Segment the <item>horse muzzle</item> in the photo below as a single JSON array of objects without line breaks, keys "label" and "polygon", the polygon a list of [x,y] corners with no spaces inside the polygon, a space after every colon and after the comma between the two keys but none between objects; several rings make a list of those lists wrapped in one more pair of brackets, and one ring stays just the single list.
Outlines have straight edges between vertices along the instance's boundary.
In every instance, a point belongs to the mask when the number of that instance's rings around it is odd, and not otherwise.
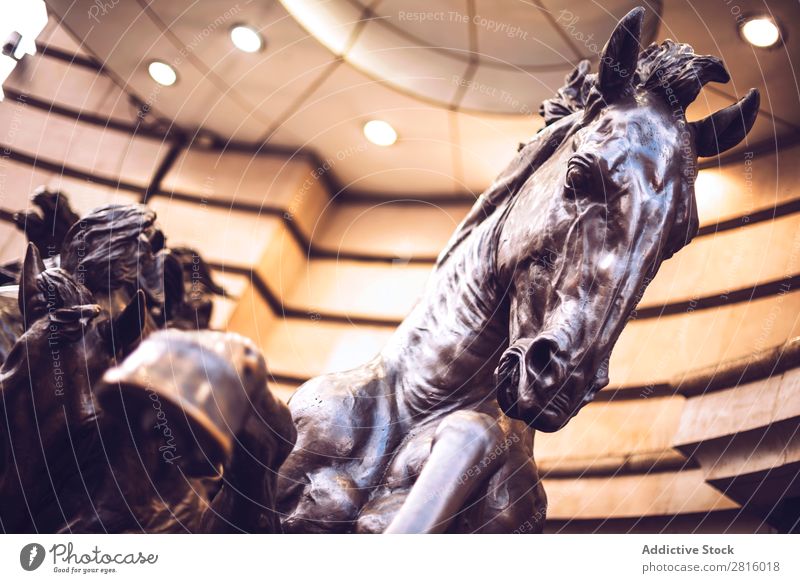
[{"label": "horse muzzle", "polygon": [[596,382],[590,383],[588,387],[583,373],[571,366],[567,358],[564,339],[552,334],[543,334],[533,338],[523,338],[512,343],[502,356],[495,372],[496,393],[498,402],[504,413],[513,418],[522,420],[535,429],[547,432],[552,432],[562,428],[595,393]]}]

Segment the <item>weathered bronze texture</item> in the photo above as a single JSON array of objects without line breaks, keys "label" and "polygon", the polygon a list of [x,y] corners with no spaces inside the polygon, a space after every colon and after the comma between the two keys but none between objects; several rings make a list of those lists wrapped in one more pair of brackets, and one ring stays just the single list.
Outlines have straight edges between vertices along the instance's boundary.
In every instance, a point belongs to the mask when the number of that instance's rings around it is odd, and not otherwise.
[{"label": "weathered bronze texture", "polygon": [[[213,307],[213,296],[225,296],[226,290],[216,283],[212,276],[210,267],[196,250],[188,247],[169,247],[170,254],[177,259],[182,269],[182,283],[183,289],[182,300],[175,305],[167,301],[167,327],[188,330],[199,330],[209,328]],[[167,298],[178,297],[177,293],[167,294]],[[177,281],[170,285],[178,285]]]},{"label": "weathered bronze texture", "polygon": [[[64,193],[51,191],[42,186],[34,191],[30,198],[30,210],[13,212],[13,221],[17,228],[25,234],[28,241],[34,243],[39,251],[44,253],[47,260],[52,263],[53,258],[60,254],[64,238],[72,225],[80,219],[72,209],[68,199]],[[17,283],[22,265],[18,260],[0,267],[0,286]]]},{"label": "weathered bronze texture", "polygon": [[[115,317],[96,303],[79,303],[91,296],[89,290],[57,268],[44,269],[32,243],[25,261],[24,276],[34,287],[20,285],[19,302],[29,324],[0,369],[0,418],[3,426],[0,459],[0,524],[5,532],[276,532],[280,525],[273,510],[277,469],[292,447],[295,432],[288,409],[266,390],[266,365],[250,341],[231,333],[170,331],[156,332],[135,353],[148,353],[154,345],[163,348],[133,375],[111,366],[138,341],[146,321],[145,293],[138,291],[129,305]],[[181,394],[207,413],[226,443],[223,477],[212,481],[187,478],[181,457],[193,455],[197,445],[179,433],[181,408],[172,406],[174,372],[186,382]],[[210,380],[217,380],[213,395],[230,411],[234,393],[248,396],[230,416],[214,416],[213,400],[208,397]],[[57,288],[59,305],[41,303],[38,290],[44,283]],[[211,356],[220,369],[214,379],[195,382]],[[120,383],[142,381],[134,398],[121,399]]]},{"label": "weathered bronze texture", "polygon": [[285,530],[293,532],[527,532],[541,530],[547,504],[532,456],[533,431],[558,431],[608,382],[608,357],[631,312],[662,262],[693,239],[698,227],[694,190],[698,155],[712,156],[738,143],[752,127],[760,98],[754,89],[738,103],[698,123],[687,123],[684,112],[706,82],[729,80],[719,58],[695,55],[690,46],[667,41],[640,52],[639,39],[644,9],[634,9],[618,24],[602,54],[598,75],[588,74],[588,63],[581,63],[556,98],[542,105],[547,126],[526,145],[471,210],[440,257],[423,297],[376,359],[359,369],[312,378],[291,399],[290,406],[298,431],[297,445],[281,469],[278,500]]},{"label": "weathered bronze texture", "polygon": [[[216,475],[216,469],[230,460],[233,454],[235,436],[249,414],[256,396],[248,391],[265,391],[267,372],[264,360],[253,343],[240,336],[220,332],[167,330],[152,334],[125,361],[104,373],[102,386],[96,390],[102,409],[131,417],[133,408],[139,411],[133,416],[147,415],[140,421],[144,426],[158,424],[157,420],[150,419],[154,414],[150,401],[159,400],[165,415],[173,420],[172,434],[185,452],[180,463],[190,475]],[[119,408],[124,401],[126,412]],[[246,383],[238,377],[242,373]]]},{"label": "weathered bronze texture", "polygon": [[210,294],[221,292],[193,250],[169,250],[153,211],[142,205],[103,206],[47,240],[35,229],[28,235],[59,248],[59,264],[46,264],[32,244],[20,270],[16,300],[0,289],[0,355],[8,353],[0,372],[0,523],[5,531],[298,532],[540,532],[546,515],[546,499],[533,458],[533,431],[558,431],[608,383],[608,360],[617,338],[662,262],[687,244],[698,231],[694,190],[698,155],[713,156],[742,141],[756,118],[760,98],[754,89],[736,104],[696,123],[687,123],[684,112],[706,82],[729,80],[721,61],[669,40],[639,52],[643,9],[636,9],[622,19],[605,47],[597,75],[581,62],[557,96],[541,106],[546,125],[518,154],[474,206],[440,256],[423,297],[376,358],[358,369],[316,377],[299,389],[286,409],[266,388],[266,363],[250,341],[234,334],[156,328],[203,328],[210,318]]},{"label": "weathered bronze texture", "polygon": [[157,491],[173,497],[178,493],[186,511],[179,522],[164,516],[158,530],[205,532],[279,532],[280,524],[274,510],[278,469],[294,445],[296,433],[288,408],[267,390],[267,368],[264,360],[252,341],[236,334],[211,331],[166,330],[153,333],[121,364],[106,371],[95,391],[100,408],[110,424],[125,422],[134,436],[134,448],[159,454],[145,464],[133,464],[129,469],[133,482],[158,481]]},{"label": "weathered bronze texture", "polygon": [[15,213],[14,220],[17,227],[24,232],[28,240],[36,245],[48,258],[59,254],[66,234],[79,217],[71,207],[67,197],[61,191],[51,191],[41,186],[31,195],[31,204],[35,209]]}]

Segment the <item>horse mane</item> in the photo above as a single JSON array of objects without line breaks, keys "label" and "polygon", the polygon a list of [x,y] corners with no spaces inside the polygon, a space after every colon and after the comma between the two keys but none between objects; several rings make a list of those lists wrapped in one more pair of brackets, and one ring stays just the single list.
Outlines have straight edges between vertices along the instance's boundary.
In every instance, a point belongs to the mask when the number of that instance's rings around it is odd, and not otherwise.
[{"label": "horse mane", "polygon": [[[653,43],[639,54],[633,80],[634,89],[640,89],[659,95],[678,111],[682,111],[695,100],[703,86],[710,81],[726,83],[730,78],[721,60],[713,56],[696,54],[691,46],[668,39],[660,43]],[[543,102],[539,111],[547,126],[578,110],[594,111],[603,101],[597,86],[598,74],[589,73],[590,63],[585,60],[580,62],[573,72],[565,78],[565,85],[558,90],[556,96]]]},{"label": "horse mane", "polygon": [[477,200],[467,215],[458,226],[448,243],[437,259],[436,268],[442,266],[455,249],[482,223],[496,212],[498,208],[503,207],[522,186],[527,179],[545,162],[551,157],[579,120],[577,115],[567,115],[550,126],[543,127],[531,141],[521,147],[516,156],[491,185]]},{"label": "horse mane", "polygon": [[540,116],[544,118],[546,127],[577,111],[584,110],[591,90],[596,84],[597,74],[589,74],[590,66],[589,60],[582,60],[572,72],[565,79],[565,84],[556,92],[556,96],[543,101],[539,109]]},{"label": "horse mane", "polygon": [[50,268],[40,273],[37,277],[36,283],[38,291],[49,311],[61,308],[66,308],[93,303],[93,298],[90,291],[76,280],[70,273],[60,268]]}]

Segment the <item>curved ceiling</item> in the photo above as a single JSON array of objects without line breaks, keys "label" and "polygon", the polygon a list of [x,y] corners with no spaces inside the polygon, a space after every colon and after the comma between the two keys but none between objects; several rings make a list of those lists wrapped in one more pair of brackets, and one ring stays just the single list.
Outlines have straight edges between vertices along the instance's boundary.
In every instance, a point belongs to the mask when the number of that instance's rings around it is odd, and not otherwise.
[{"label": "curved ceiling", "polygon": [[[626,0],[314,0],[171,0],[167,3],[144,0],[99,4],[93,0],[47,0],[49,8],[130,94],[148,107],[147,119],[158,117],[260,148],[313,149],[325,163],[319,171],[332,174],[345,189],[391,197],[412,197],[417,193],[446,196],[481,192],[510,160],[519,142],[527,139],[542,126],[537,107],[561,86],[566,72],[586,55],[596,64],[595,54],[618,19],[634,2]],[[738,0],[734,3],[690,0],[640,1],[648,10],[649,35],[656,40],[671,38],[694,45],[697,52],[722,56],[731,72],[731,84],[706,88],[689,111],[691,120],[728,105],[753,86],[762,90],[762,112],[742,150],[755,147],[768,148],[800,134],[800,84],[794,74],[800,55],[800,4],[792,0]],[[738,35],[737,15],[770,10],[786,30],[785,42],[773,50],[754,49]],[[266,50],[250,54],[235,50],[228,35],[231,26],[244,22],[260,30],[267,42]],[[368,143],[361,130],[366,121],[377,118],[390,122],[400,135],[394,146],[384,148]],[[178,70],[179,82],[169,88],[156,85],[146,72],[152,59],[165,60]],[[349,33],[337,32],[336,21]]]},{"label": "curved ceiling", "polygon": [[[360,71],[403,92],[453,110],[528,115],[538,110],[543,80],[548,89],[552,76],[560,80],[570,72],[576,59],[596,60],[617,19],[639,4],[636,0],[605,0],[602,5],[582,0],[439,0],[280,0],[289,13],[312,35],[332,52]],[[661,3],[651,1],[643,31],[643,45],[649,44],[655,36],[661,12]]]}]

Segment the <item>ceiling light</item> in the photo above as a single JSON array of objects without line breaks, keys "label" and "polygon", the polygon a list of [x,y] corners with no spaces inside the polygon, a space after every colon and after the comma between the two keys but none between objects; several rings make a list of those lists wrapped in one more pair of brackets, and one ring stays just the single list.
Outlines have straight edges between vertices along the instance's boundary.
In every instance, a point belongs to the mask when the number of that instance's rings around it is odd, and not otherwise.
[{"label": "ceiling light", "polygon": [[260,51],[264,45],[264,40],[260,33],[255,29],[251,27],[243,25],[236,25],[230,31],[230,38],[234,45],[243,52],[252,53]]},{"label": "ceiling light", "polygon": [[397,139],[397,133],[393,127],[388,122],[381,120],[371,120],[366,123],[363,128],[363,133],[368,140],[374,144],[381,146],[389,146],[395,143]]},{"label": "ceiling light", "polygon": [[43,0],[27,0],[23,2],[0,2],[3,19],[0,23],[0,37],[2,45],[2,53],[17,60],[21,59],[25,53],[32,55],[36,54],[35,40],[47,24],[48,20],[46,7]]},{"label": "ceiling light", "polygon": [[168,64],[161,61],[151,61],[148,67],[148,71],[152,79],[162,86],[172,86],[177,80],[177,74],[174,68]]},{"label": "ceiling light", "polygon": [[4,99],[2,85],[14,69],[17,63],[26,53],[32,55],[36,53],[35,40],[47,24],[48,20],[46,8],[43,0],[27,0],[21,3],[7,3],[0,5],[4,17],[0,23],[0,39],[5,39],[0,48],[0,102]]},{"label": "ceiling light", "polygon": [[765,48],[775,45],[780,39],[781,35],[780,30],[777,24],[772,18],[765,16],[757,16],[745,20],[741,26],[740,31],[745,40],[756,47]]}]

